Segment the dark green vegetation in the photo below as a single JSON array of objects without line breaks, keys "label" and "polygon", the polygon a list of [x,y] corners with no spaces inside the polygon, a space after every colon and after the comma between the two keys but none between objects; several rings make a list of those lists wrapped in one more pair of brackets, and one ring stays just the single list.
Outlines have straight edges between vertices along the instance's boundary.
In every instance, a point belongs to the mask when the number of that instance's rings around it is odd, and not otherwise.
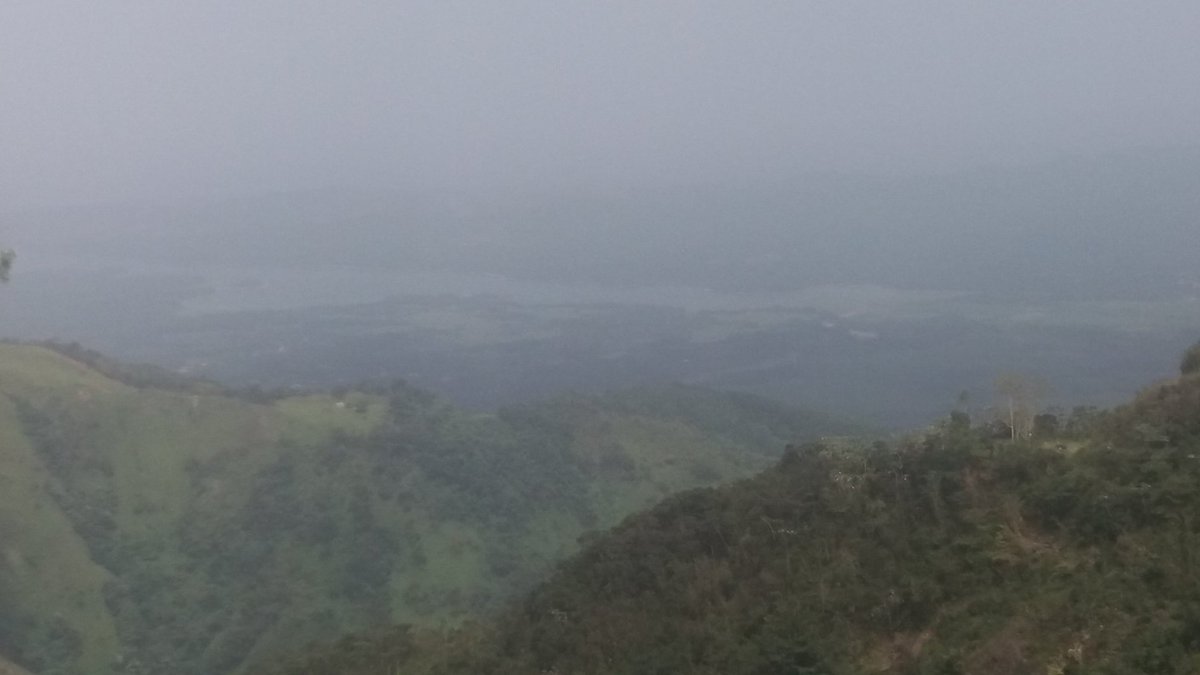
[{"label": "dark green vegetation", "polygon": [[484,414],[465,412],[424,391],[398,383],[330,393],[289,396],[229,395],[213,384],[190,382],[155,369],[124,366],[85,350],[0,344],[0,654],[40,675],[125,673],[218,675],[237,671],[318,638],[394,623],[454,624],[499,606],[576,548],[576,538],[682,489],[748,475],[769,464],[787,439],[845,432],[845,425],[749,397],[676,386],[595,397],[576,396]]},{"label": "dark green vegetation", "polygon": [[780,464],[747,481],[679,494],[616,527],[560,566],[552,578],[490,623],[439,636],[403,629],[339,643],[280,673],[484,675],[533,673],[758,675],[879,673],[945,675],[1200,673],[1200,379],[1189,373],[1144,391],[1132,403],[1100,416],[1082,414],[1057,426],[1043,419],[1034,438],[1019,442],[999,439],[997,431],[974,427],[962,412],[909,441],[865,446],[822,442],[790,448]]}]

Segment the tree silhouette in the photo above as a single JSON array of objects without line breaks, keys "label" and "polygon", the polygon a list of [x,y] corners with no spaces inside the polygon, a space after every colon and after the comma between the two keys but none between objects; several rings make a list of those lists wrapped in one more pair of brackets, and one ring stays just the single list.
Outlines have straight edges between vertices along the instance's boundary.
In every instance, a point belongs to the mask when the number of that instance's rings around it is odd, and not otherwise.
[{"label": "tree silhouette", "polygon": [[10,271],[16,256],[14,251],[6,249],[0,249],[0,282],[4,282],[8,281]]},{"label": "tree silhouette", "polygon": [[1191,347],[1185,353],[1180,365],[1181,374],[1186,375],[1200,373],[1200,342],[1198,342]]}]

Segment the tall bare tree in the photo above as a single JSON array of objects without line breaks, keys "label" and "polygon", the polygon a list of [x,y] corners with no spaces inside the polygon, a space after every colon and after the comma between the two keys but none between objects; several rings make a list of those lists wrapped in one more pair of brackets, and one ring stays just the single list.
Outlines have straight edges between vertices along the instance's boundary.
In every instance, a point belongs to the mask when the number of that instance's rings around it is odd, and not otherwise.
[{"label": "tall bare tree", "polygon": [[1040,404],[1048,389],[1044,381],[1036,376],[1018,373],[1006,373],[999,376],[994,383],[997,396],[996,414],[1009,425],[1012,441],[1028,438],[1032,434],[1034,421]]}]

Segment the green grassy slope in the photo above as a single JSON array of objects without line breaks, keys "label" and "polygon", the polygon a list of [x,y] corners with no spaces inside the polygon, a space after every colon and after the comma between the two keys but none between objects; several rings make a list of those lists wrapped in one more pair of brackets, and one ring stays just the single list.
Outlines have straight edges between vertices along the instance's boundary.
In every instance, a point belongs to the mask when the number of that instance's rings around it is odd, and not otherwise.
[{"label": "green grassy slope", "polygon": [[496,607],[574,549],[582,532],[606,526],[672,492],[752,473],[772,461],[774,449],[793,439],[846,431],[845,425],[750,398],[671,387],[606,397],[569,397],[489,415],[468,413],[406,385],[251,403],[206,386],[145,387],[144,372],[107,365],[103,373],[60,352],[32,346],[0,345],[0,653],[42,675],[57,673],[233,673],[314,639],[387,623],[452,624]]},{"label": "green grassy slope", "polygon": [[1128,405],[1104,415],[1080,445],[1056,437],[1014,444],[968,426],[962,416],[907,442],[865,447],[825,442],[791,449],[780,464],[749,480],[680,494],[626,521],[560,566],[553,577],[491,623],[440,636],[402,630],[341,643],[278,673],[520,674],[524,673],[764,675],[777,673],[978,675],[1179,673],[1200,671],[1200,373],[1150,388]]}]

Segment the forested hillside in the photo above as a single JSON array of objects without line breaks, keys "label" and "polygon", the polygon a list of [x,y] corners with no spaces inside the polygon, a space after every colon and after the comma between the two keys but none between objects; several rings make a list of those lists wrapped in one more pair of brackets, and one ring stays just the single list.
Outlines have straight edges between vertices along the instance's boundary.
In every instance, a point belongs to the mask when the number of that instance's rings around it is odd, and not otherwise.
[{"label": "forested hillside", "polygon": [[889,445],[818,442],[790,448],[781,463],[748,481],[676,495],[600,537],[560,567],[552,578],[490,623],[444,635],[404,629],[342,642],[277,673],[586,674],[696,673],[718,675],[901,673],[978,675],[1200,673],[1200,411],[1200,378],[1189,355],[1182,378],[1150,387],[1129,404],[1101,416],[1068,437],[1044,422],[1039,436],[1014,442],[960,414],[910,440]]},{"label": "forested hillside", "polygon": [[678,490],[750,474],[771,462],[786,440],[847,431],[846,425],[749,397],[675,386],[599,397],[568,397],[491,414],[468,413],[403,383],[297,396],[233,395],[212,385],[181,380],[155,370],[123,366],[82,350],[0,344],[0,655],[40,675],[125,673],[214,675],[237,672],[315,639],[391,623],[452,624],[495,608],[576,548],[576,539]]}]

